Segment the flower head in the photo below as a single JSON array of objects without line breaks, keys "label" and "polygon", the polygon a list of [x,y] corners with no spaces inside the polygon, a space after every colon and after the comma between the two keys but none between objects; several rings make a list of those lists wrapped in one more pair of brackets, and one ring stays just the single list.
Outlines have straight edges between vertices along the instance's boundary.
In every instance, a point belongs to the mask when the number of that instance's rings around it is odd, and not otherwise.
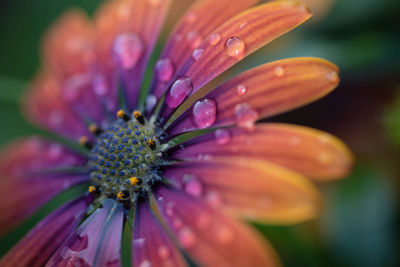
[{"label": "flower head", "polygon": [[252,7],[257,0],[205,0],[196,2],[179,21],[154,67],[154,76],[145,101],[140,101],[139,93],[147,64],[171,0],[111,0],[101,6],[91,21],[79,11],[70,11],[61,18],[49,32],[44,43],[44,62],[41,70],[25,97],[24,106],[28,118],[38,125],[86,148],[85,154],[66,145],[36,137],[18,141],[3,150],[0,163],[0,216],[1,234],[15,227],[47,201],[64,190],[81,183],[87,183],[88,191],[85,195],[62,206],[48,216],[3,257],[1,266],[70,266],[78,264],[85,266],[121,266],[120,250],[124,227],[132,227],[132,263],[137,266],[187,266],[182,250],[196,263],[206,266],[268,266],[278,264],[274,252],[261,237],[236,218],[273,223],[294,223],[315,217],[320,208],[320,195],[309,178],[322,181],[343,177],[350,168],[352,157],[345,145],[331,135],[304,127],[275,123],[255,123],[260,119],[292,109],[316,100],[333,90],[339,82],[337,67],[328,61],[315,58],[296,58],[274,61],[249,70],[206,92],[204,85],[251,53],[310,18],[311,14],[301,3],[292,1],[277,1]]}]

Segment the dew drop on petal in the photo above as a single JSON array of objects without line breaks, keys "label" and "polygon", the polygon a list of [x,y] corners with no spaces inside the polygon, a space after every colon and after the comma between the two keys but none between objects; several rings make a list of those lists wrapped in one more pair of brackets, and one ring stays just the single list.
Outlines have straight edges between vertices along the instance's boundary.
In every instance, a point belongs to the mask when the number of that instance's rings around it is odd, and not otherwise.
[{"label": "dew drop on petal", "polygon": [[139,267],[152,267],[152,265],[150,261],[146,260],[145,260],[139,264]]},{"label": "dew drop on petal", "polygon": [[224,129],[219,129],[215,131],[215,137],[217,144],[222,145],[229,143],[231,139],[230,132],[228,130]]},{"label": "dew drop on petal", "polygon": [[281,66],[277,66],[274,70],[275,75],[279,77],[282,77],[284,74],[284,70]]},{"label": "dew drop on petal", "polygon": [[169,58],[166,58],[158,60],[155,66],[156,76],[159,81],[167,82],[168,81],[172,78],[174,71],[174,67],[170,59]]},{"label": "dew drop on petal", "polygon": [[93,83],[93,89],[95,94],[99,96],[103,96],[106,95],[107,91],[108,91],[107,88],[106,82],[104,76],[98,74],[94,76]]},{"label": "dew drop on petal", "polygon": [[197,19],[197,15],[193,12],[189,11],[185,16],[185,21],[190,24],[195,22]]},{"label": "dew drop on petal", "polygon": [[226,54],[232,57],[239,57],[243,56],[245,49],[245,44],[243,40],[242,40],[238,37],[232,37],[228,39],[225,44],[225,48]]},{"label": "dew drop on petal", "polygon": [[258,119],[259,115],[257,111],[252,108],[249,104],[245,103],[241,103],[241,104],[236,105],[234,113],[236,118],[236,122],[238,126],[250,130],[254,129],[254,124],[257,119]]},{"label": "dew drop on petal", "polygon": [[185,186],[185,191],[189,194],[193,196],[198,197],[202,195],[203,191],[203,187],[200,181],[200,180],[195,177],[191,177],[186,183]]},{"label": "dew drop on petal", "polygon": [[113,47],[113,52],[116,63],[123,69],[126,70],[130,69],[135,66],[142,56],[144,51],[144,46],[141,39],[136,34],[130,33],[132,34],[122,34],[117,37],[114,42]]},{"label": "dew drop on petal", "polygon": [[160,4],[162,0],[148,0],[149,4],[153,6],[158,6]]},{"label": "dew drop on petal", "polygon": [[174,218],[173,223],[174,228],[176,229],[180,229],[183,225],[183,224],[182,220],[178,218]]},{"label": "dew drop on petal", "polygon": [[237,92],[239,96],[240,96],[244,95],[247,91],[247,87],[245,85],[241,84],[237,86]]},{"label": "dew drop on petal", "polygon": [[241,23],[239,27],[241,28],[239,29],[242,29],[249,23],[245,22],[243,23]]},{"label": "dew drop on petal", "polygon": [[206,194],[205,199],[207,202],[207,203],[211,205],[211,206],[216,208],[220,206],[222,202],[221,198],[218,194],[217,192],[211,191]]},{"label": "dew drop on petal", "polygon": [[204,51],[203,49],[195,49],[194,51],[193,49],[192,56],[192,57],[194,61],[198,61],[203,55]]},{"label": "dew drop on petal", "polygon": [[327,72],[326,76],[325,76],[328,81],[332,83],[337,83],[339,81],[339,77],[337,73],[333,71],[328,73]]},{"label": "dew drop on petal", "polygon": [[193,247],[196,243],[196,237],[192,230],[188,227],[185,227],[181,229],[178,234],[178,238],[184,248],[188,249]]},{"label": "dew drop on petal", "polygon": [[157,102],[157,97],[155,95],[149,94],[146,98],[146,111],[150,112],[155,106]]},{"label": "dew drop on petal", "polygon": [[175,108],[179,106],[193,90],[193,87],[191,79],[187,77],[182,77],[174,82],[166,97],[166,104],[171,108]]},{"label": "dew drop on petal", "polygon": [[174,203],[172,202],[168,202],[166,206],[166,214],[171,217],[174,216],[175,212],[174,211]]},{"label": "dew drop on petal", "polygon": [[168,248],[165,246],[160,246],[159,248],[158,246],[157,252],[158,256],[162,259],[164,259],[162,260],[168,259],[170,253]]},{"label": "dew drop on petal", "polygon": [[215,33],[211,35],[209,39],[209,44],[212,46],[214,46],[219,43],[221,39],[221,35],[217,33]]},{"label": "dew drop on petal", "polygon": [[201,129],[206,128],[210,126],[215,122],[216,118],[216,104],[215,100],[205,98],[207,99],[200,100],[196,102],[193,108],[192,113],[192,119],[193,123],[196,127]]},{"label": "dew drop on petal", "polygon": [[189,42],[190,47],[195,48],[197,48],[201,43],[202,39],[200,35],[195,31],[192,31],[188,32],[186,37],[188,42]]}]

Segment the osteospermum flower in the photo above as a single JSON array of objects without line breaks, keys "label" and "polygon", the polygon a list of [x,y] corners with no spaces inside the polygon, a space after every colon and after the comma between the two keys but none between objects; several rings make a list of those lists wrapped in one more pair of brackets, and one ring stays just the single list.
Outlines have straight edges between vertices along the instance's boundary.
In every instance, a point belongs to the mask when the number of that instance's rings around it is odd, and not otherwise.
[{"label": "osteospermum flower", "polygon": [[202,266],[272,266],[278,263],[274,252],[264,239],[237,218],[260,222],[285,224],[298,222],[315,217],[320,209],[320,195],[309,178],[322,181],[338,178],[348,172],[352,158],[344,144],[331,135],[304,127],[275,123],[254,123],[260,119],[295,108],[320,98],[335,88],[339,81],[337,66],[318,58],[297,58],[274,61],[247,71],[210,90],[205,87],[207,83],[251,53],[310,18],[310,12],[300,2],[276,1],[253,7],[255,0],[205,0],[196,2],[179,21],[154,67],[154,76],[144,105],[139,95],[146,66],[171,1],[166,0],[107,1],[99,10],[91,23],[80,11],[70,11],[58,21],[45,38],[42,69],[25,97],[24,108],[29,119],[40,126],[87,148],[87,154],[66,145],[38,137],[17,141],[3,150],[0,162],[0,235],[13,229],[42,205],[60,192],[78,184],[87,183],[89,192],[54,211],[35,227],[0,260],[2,266],[121,266],[121,239],[125,227],[132,228],[132,263],[136,266],[187,266],[187,259]]}]

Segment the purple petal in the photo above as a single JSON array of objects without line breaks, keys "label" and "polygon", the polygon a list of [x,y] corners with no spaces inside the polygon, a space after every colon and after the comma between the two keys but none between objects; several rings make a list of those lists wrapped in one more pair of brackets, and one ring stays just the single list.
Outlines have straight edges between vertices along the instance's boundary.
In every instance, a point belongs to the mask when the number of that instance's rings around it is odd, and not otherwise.
[{"label": "purple petal", "polygon": [[67,236],[73,231],[83,217],[90,200],[88,197],[81,197],[62,206],[50,214],[40,222],[0,260],[0,266],[22,266],[36,267],[44,266],[51,256],[64,241]]},{"label": "purple petal", "polygon": [[121,205],[110,199],[106,199],[103,203],[103,207],[96,210],[61,246],[49,261],[46,266],[100,266],[115,267],[120,266],[120,252],[122,232],[123,222],[123,209]]},{"label": "purple petal", "polygon": [[155,217],[150,213],[146,204],[142,203],[138,208],[136,212],[136,216],[134,226],[133,242],[132,246],[133,262],[135,266],[156,266],[158,267],[187,266],[184,260],[177,249],[168,237]]}]

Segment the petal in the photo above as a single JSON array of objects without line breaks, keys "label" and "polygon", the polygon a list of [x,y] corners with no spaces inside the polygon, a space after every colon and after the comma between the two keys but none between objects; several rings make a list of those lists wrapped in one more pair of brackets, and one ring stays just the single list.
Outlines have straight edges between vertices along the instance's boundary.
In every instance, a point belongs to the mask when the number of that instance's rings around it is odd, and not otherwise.
[{"label": "petal", "polygon": [[253,231],[245,225],[222,215],[215,210],[199,200],[188,195],[173,189],[161,188],[157,194],[161,214],[169,227],[176,236],[180,244],[192,258],[202,266],[274,266],[278,265],[275,253],[272,249],[263,239],[260,235]]},{"label": "petal", "polygon": [[61,94],[62,90],[59,83],[51,73],[45,71],[36,77],[31,86],[28,90],[24,98],[24,113],[27,118],[35,124],[45,129],[53,132],[59,135],[73,140],[77,140],[82,136],[90,136],[90,133],[87,129],[87,127],[80,116],[62,99]]},{"label": "petal", "polygon": [[41,171],[74,166],[80,166],[85,163],[85,160],[71,151],[56,143],[37,138],[29,138],[12,144],[5,148],[0,155],[0,215],[0,236],[17,226],[45,203],[59,193],[72,186],[88,180],[88,176],[80,173],[71,174],[58,172],[39,173]]},{"label": "petal", "polygon": [[103,203],[103,207],[98,209],[84,222],[80,226],[61,246],[45,266],[111,266],[115,267],[120,266],[120,254],[123,220],[123,210],[122,206],[111,199],[106,199]]},{"label": "petal", "polygon": [[150,212],[145,203],[141,203],[136,211],[135,217],[134,231],[132,249],[133,260],[134,266],[146,266],[169,267],[187,266],[180,253],[168,237],[155,217]]},{"label": "petal", "polygon": [[[322,97],[334,89],[339,84],[338,68],[333,64],[325,60],[317,58],[293,58],[271,62],[255,68],[241,74],[210,92],[205,98],[216,103],[215,114],[215,118],[207,127],[215,127],[236,124],[245,128],[252,128],[254,123],[258,119],[263,118],[281,113],[306,104]],[[194,123],[197,117],[202,116],[202,114],[196,112],[194,108],[196,103],[172,124],[167,130],[171,137],[180,133],[196,129],[199,127]]]},{"label": "petal", "polygon": [[[196,45],[200,45],[200,42],[216,28],[227,20],[239,13],[241,11],[254,5],[259,0],[243,0],[239,1],[223,0],[216,1],[214,0],[204,0],[202,1],[197,1],[192,5],[178,22],[165,45],[162,53],[160,59],[166,59],[170,61],[174,70],[180,69],[184,62],[191,54]],[[165,92],[167,83],[169,82],[168,75],[162,76],[156,68],[151,91],[158,99]],[[214,41],[220,37],[216,36]],[[161,80],[157,76],[160,75]]]},{"label": "petal", "polygon": [[86,197],[81,197],[62,206],[50,214],[39,223],[0,260],[0,265],[5,267],[10,266],[28,266],[30,267],[35,266],[39,267],[44,266],[51,256],[64,241],[71,232],[77,227],[85,212],[89,204],[89,199]]},{"label": "petal", "polygon": [[183,144],[180,149],[177,147],[173,148],[168,152],[171,158],[176,159],[192,160],[197,158],[199,154],[214,156],[234,157],[237,156],[250,157],[274,163],[285,167],[317,180],[322,181],[330,180],[346,176],[350,171],[353,161],[353,156],[345,144],[334,136],[324,132],[305,127],[286,124],[270,123],[265,124],[256,124],[254,131],[249,131],[241,128],[227,129],[220,129],[215,132],[207,134],[191,140]]},{"label": "petal", "polygon": [[[221,35],[221,41],[215,45],[209,45],[210,34],[198,48],[201,52],[201,57],[193,58],[189,58],[175,75],[175,79],[183,77],[189,77],[193,87],[188,96],[192,95],[208,82],[235,64],[248,55],[307,20],[311,15],[307,9],[301,4],[291,1],[274,1],[256,7],[246,11],[226,22],[212,33]],[[174,109],[168,102],[168,97],[175,94],[171,83],[165,99],[167,104],[162,112],[162,116],[167,119]]]},{"label": "petal", "polygon": [[301,175],[290,171],[277,165],[254,159],[236,157],[232,158],[222,158],[212,157],[208,160],[179,163],[166,169],[164,175],[181,187],[188,193],[202,198],[209,203],[234,215],[257,221],[282,224],[291,223],[296,223],[316,217],[320,210],[320,196],[318,191],[311,182]]},{"label": "petal", "polygon": [[46,35],[44,42],[44,59],[45,69],[51,70],[51,75],[56,77],[60,87],[60,99],[72,108],[81,116],[87,119],[100,123],[104,118],[104,108],[100,101],[93,101],[96,97],[93,87],[93,65],[96,59],[93,34],[93,28],[88,19],[83,13],[78,10],[72,10],[64,14],[53,26]]},{"label": "petal", "polygon": [[[132,110],[136,107],[143,76],[150,56],[172,0],[155,1],[139,0],[135,1],[127,0],[121,1],[114,1],[107,3],[98,12],[96,21],[97,33],[97,39],[101,63],[109,71],[116,68],[122,80],[126,100],[128,105],[128,109]],[[133,40],[130,44],[128,40]],[[122,42],[115,43],[119,40]]]}]

